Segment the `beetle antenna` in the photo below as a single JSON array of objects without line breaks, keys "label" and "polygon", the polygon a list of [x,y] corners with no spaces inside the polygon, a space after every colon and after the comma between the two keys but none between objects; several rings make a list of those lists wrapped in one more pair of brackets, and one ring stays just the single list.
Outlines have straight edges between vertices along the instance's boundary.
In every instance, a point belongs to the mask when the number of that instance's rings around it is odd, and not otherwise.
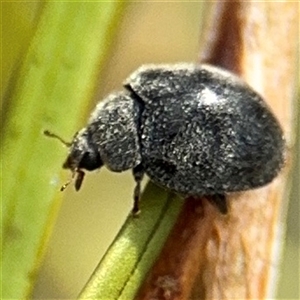
[{"label": "beetle antenna", "polygon": [[70,184],[74,179],[77,174],[77,178],[75,180],[75,189],[77,192],[80,188],[82,184],[84,177],[85,173],[81,170],[79,169],[75,169],[72,173],[72,177],[66,183],[61,186],[60,191],[64,191]]},{"label": "beetle antenna", "polygon": [[74,180],[76,173],[76,171],[72,171],[72,176],[66,183],[61,186],[60,191],[64,191],[70,184]]},{"label": "beetle antenna", "polygon": [[65,190],[69,184],[73,181],[73,176],[72,179],[68,180],[66,183],[61,186],[60,190],[61,192]]},{"label": "beetle antenna", "polygon": [[[69,142],[67,142],[62,138],[54,133],[51,132],[47,130],[46,130],[42,133],[48,137],[55,138],[57,139],[65,145],[65,146],[70,147],[71,145],[71,143]],[[65,183],[64,187],[66,185]],[[70,182],[67,184],[68,185]]]}]

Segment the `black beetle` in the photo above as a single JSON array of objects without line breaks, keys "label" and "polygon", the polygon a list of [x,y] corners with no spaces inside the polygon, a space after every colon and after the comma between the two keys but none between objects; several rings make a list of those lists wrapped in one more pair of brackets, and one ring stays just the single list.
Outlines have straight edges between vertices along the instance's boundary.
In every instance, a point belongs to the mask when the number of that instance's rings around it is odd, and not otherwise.
[{"label": "black beetle", "polygon": [[186,196],[206,196],[214,202],[222,213],[227,213],[225,193],[253,189],[267,184],[277,175],[284,162],[284,142],[283,133],[278,122],[264,101],[253,89],[232,73],[213,66],[181,63],[172,65],[146,65],[139,68],[124,83],[125,91],[109,95],[104,101],[99,103],[91,115],[87,125],[75,135],[72,142],[66,145],[70,147],[68,156],[63,167],[72,171],[73,177],[77,174],[75,185],[76,191],[80,188],[84,175],[83,169],[90,171],[97,169],[104,165],[112,171],[117,172],[133,169],[133,175],[137,184],[134,193],[135,204],[132,211],[137,212],[140,193],[140,183],[145,173],[156,183],[179,194]]}]

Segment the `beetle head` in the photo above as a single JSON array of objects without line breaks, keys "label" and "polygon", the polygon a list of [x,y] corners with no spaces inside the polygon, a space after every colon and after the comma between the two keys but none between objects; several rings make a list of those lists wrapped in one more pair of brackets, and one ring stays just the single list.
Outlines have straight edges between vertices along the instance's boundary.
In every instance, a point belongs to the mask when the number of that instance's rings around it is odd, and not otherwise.
[{"label": "beetle head", "polygon": [[84,178],[85,173],[82,169],[90,171],[100,168],[103,164],[99,152],[93,143],[92,144],[91,138],[87,130],[84,129],[76,133],[71,143],[65,142],[63,139],[56,135],[47,131],[44,132],[47,136],[56,138],[58,139],[69,148],[69,153],[63,165],[63,169],[70,169],[72,173],[72,178],[61,187],[61,191],[65,190],[66,187],[75,179],[75,188],[77,192],[80,188]]}]

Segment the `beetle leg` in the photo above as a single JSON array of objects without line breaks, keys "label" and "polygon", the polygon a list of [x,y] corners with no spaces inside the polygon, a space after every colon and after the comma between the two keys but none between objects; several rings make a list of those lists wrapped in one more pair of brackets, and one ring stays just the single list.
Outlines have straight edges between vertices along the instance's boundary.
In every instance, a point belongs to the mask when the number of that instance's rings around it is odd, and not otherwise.
[{"label": "beetle leg", "polygon": [[225,194],[216,194],[214,195],[210,195],[205,197],[213,204],[213,205],[217,207],[222,214],[227,214],[228,212],[228,205],[227,201],[226,196]]},{"label": "beetle leg", "polygon": [[136,182],[136,186],[135,187],[133,196],[134,198],[134,202],[132,212],[134,216],[138,215],[140,211],[139,206],[140,197],[141,193],[141,182],[143,178],[144,174],[144,170],[141,164],[139,164],[139,165],[133,168],[133,175]]}]

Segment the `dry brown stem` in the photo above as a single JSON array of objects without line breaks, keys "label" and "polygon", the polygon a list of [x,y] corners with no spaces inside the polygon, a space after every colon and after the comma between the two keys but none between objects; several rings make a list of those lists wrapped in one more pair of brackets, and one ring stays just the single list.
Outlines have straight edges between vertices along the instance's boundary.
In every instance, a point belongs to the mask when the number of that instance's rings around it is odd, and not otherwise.
[{"label": "dry brown stem", "polygon": [[198,199],[188,198],[185,202],[184,206],[172,231],[157,261],[139,294],[137,299],[185,299],[192,289],[195,279],[202,265],[202,261],[200,258],[206,245],[206,242],[211,233],[212,228],[211,223],[218,213],[211,205]]},{"label": "dry brown stem", "polygon": [[161,254],[136,298],[137,299],[200,299],[262,299],[272,296],[275,289],[273,277],[278,267],[278,249],[280,241],[279,235],[282,213],[287,201],[287,192],[286,187],[288,171],[290,167],[290,150],[293,145],[293,102],[296,68],[297,35],[299,11],[297,2],[288,2],[221,1],[213,6],[214,11],[206,36],[204,49],[200,55],[200,61],[224,67],[240,75],[265,98],[282,125],[287,142],[287,164],[279,176],[268,186],[252,191],[232,194],[229,198],[230,212],[227,217],[220,215],[205,201],[188,200]]}]

